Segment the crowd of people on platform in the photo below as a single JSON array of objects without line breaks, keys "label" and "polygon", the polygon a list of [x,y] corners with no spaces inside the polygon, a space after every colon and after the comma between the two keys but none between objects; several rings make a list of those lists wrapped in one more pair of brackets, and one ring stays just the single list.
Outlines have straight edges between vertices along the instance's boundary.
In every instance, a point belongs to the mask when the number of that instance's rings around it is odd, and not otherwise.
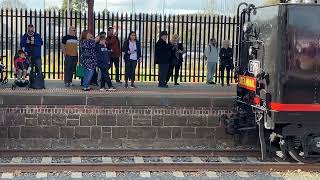
[{"label": "crowd of people on platform", "polygon": [[[110,78],[109,69],[114,65],[116,76],[116,83],[122,83],[120,80],[120,58],[122,52],[125,65],[125,88],[136,88],[135,81],[135,75],[137,64],[142,62],[141,45],[138,40],[136,32],[132,31],[129,33],[128,37],[123,43],[121,49],[121,43],[113,27],[109,27],[107,32],[100,32],[98,36],[94,37],[88,30],[83,30],[81,34],[80,40],[78,40],[76,28],[71,26],[67,35],[62,38],[62,51],[65,57],[64,64],[64,82],[66,87],[71,87],[74,74],[81,74],[81,83],[84,91],[90,91],[90,85],[98,85],[98,72],[95,70],[99,69],[100,77],[100,91],[114,91],[115,89]],[[155,63],[158,64],[158,70],[159,82],[158,87],[163,88],[168,88],[168,83],[173,76],[174,85],[179,85],[178,80],[183,61],[183,57],[186,52],[178,34],[173,34],[169,41],[167,31],[162,31],[158,40],[155,46]],[[31,71],[36,74],[37,79],[42,80],[44,79],[41,68],[41,48],[43,41],[40,35],[34,31],[33,25],[28,25],[28,32],[24,34],[21,40],[21,50],[19,50],[19,57],[14,59],[18,61],[15,64],[16,71],[19,79],[26,75],[30,63],[31,65]],[[204,52],[204,56],[207,61],[207,84],[216,84],[213,78],[217,70],[217,65],[220,64],[220,71],[221,85],[224,86],[224,75],[226,70],[227,85],[230,85],[230,73],[233,69],[233,51],[228,40],[224,40],[222,49],[218,49],[216,40],[212,38],[206,47]]]}]

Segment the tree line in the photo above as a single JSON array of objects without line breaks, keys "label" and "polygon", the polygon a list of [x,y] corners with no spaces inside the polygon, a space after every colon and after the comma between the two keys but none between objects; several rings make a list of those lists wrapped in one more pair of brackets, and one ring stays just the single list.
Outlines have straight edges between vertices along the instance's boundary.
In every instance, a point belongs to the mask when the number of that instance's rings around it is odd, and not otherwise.
[{"label": "tree line", "polygon": [[[48,7],[47,9],[66,10],[69,8],[69,10],[80,12],[86,11],[87,7],[87,3],[86,0],[63,0],[62,2],[62,6],[60,7],[56,6],[52,7]],[[0,7],[3,8],[7,8],[9,9],[14,8],[23,9],[28,8],[24,1],[20,0],[4,0],[0,3]],[[275,4],[280,2],[280,0],[264,0],[265,4],[268,5]],[[46,0],[42,0],[44,1]]]}]

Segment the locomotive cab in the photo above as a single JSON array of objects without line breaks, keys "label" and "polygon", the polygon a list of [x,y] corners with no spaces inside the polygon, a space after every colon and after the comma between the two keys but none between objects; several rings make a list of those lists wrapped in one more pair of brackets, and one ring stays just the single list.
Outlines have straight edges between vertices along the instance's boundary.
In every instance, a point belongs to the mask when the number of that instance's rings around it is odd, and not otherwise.
[{"label": "locomotive cab", "polygon": [[307,162],[318,162],[320,158],[320,41],[320,4],[285,3],[269,6],[257,7],[243,3],[239,7],[246,6],[238,16],[240,20],[239,39],[239,60],[236,75],[238,81],[236,102],[237,114],[225,120],[226,130],[228,134],[238,134],[246,130],[258,131],[263,160],[266,158],[267,151],[277,154],[286,159],[291,157],[298,161]]}]

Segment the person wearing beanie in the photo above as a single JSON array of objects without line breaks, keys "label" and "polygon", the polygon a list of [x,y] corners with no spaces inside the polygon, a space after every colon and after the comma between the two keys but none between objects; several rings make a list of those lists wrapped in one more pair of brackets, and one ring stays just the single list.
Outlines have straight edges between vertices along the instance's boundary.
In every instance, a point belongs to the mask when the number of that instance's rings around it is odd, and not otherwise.
[{"label": "person wearing beanie", "polygon": [[159,65],[158,71],[159,81],[158,87],[164,88],[168,88],[167,81],[166,81],[168,74],[171,57],[172,47],[173,46],[169,45],[167,41],[168,35],[167,31],[163,31],[160,33],[160,37],[156,44],[155,49],[155,63]]},{"label": "person wearing beanie", "polygon": [[101,37],[103,36],[106,37],[107,35],[107,33],[103,31],[99,33],[100,38]]},{"label": "person wearing beanie", "polygon": [[[42,74],[42,63],[41,56],[42,56],[41,52],[41,48],[43,45],[43,41],[40,35],[41,34],[36,33],[33,25],[31,24],[29,24],[27,28],[27,31],[21,38],[20,46],[23,51],[24,51],[26,55],[31,61],[32,72],[35,72],[36,74],[37,79],[41,80],[41,85],[44,89],[44,78]],[[35,87],[33,86],[35,85],[32,81],[31,86],[31,87]]]}]

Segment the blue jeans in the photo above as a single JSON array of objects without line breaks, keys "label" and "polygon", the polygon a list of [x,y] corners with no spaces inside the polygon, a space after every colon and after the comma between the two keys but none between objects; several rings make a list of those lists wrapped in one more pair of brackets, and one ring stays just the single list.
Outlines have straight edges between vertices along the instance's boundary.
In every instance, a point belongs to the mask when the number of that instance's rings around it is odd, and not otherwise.
[{"label": "blue jeans", "polygon": [[83,85],[84,88],[89,88],[91,79],[94,73],[94,69],[89,69],[85,68],[84,74]]},{"label": "blue jeans", "polygon": [[214,75],[216,72],[216,67],[217,63],[215,62],[208,62],[207,65],[207,83],[213,82],[214,76]]}]

